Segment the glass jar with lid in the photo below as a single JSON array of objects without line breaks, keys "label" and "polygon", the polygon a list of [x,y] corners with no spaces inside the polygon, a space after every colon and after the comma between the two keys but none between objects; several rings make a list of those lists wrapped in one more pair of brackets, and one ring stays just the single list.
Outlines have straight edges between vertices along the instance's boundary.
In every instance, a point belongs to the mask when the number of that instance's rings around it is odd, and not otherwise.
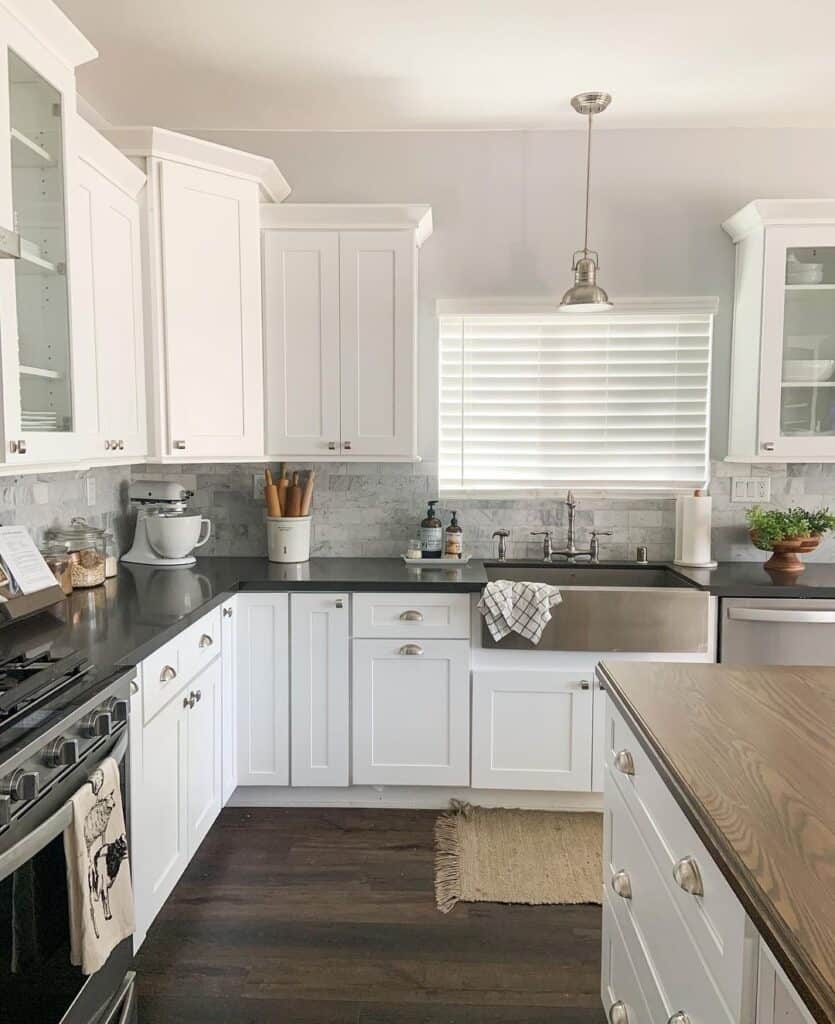
[{"label": "glass jar with lid", "polygon": [[72,576],[72,558],[65,543],[51,542],[44,544],[41,548],[41,553],[46,563],[55,577],[57,583],[61,588],[64,594],[68,596],[73,591]]},{"label": "glass jar with lid", "polygon": [[58,527],[48,530],[45,535],[47,542],[64,545],[70,556],[71,564],[70,572],[73,588],[93,587],[103,583],[105,579],[106,549],[105,531],[89,524],[82,518],[76,517],[71,520],[69,527]]}]

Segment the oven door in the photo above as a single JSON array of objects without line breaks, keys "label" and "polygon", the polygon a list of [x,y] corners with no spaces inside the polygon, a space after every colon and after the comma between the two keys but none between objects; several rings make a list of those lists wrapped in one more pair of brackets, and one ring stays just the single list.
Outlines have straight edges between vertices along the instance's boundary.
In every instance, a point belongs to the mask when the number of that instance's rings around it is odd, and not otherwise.
[{"label": "oven door", "polygon": [[123,801],[127,792],[126,775],[127,724],[117,734],[102,741],[61,783],[55,786],[0,839],[0,1020],[5,1024],[124,1024],[135,1019],[132,977],[127,977],[132,958],[132,942],[127,938],[114,950],[104,967],[89,978],[70,962],[69,916],[63,834],[71,813],[67,802],[98,762],[110,755],[121,761]]}]

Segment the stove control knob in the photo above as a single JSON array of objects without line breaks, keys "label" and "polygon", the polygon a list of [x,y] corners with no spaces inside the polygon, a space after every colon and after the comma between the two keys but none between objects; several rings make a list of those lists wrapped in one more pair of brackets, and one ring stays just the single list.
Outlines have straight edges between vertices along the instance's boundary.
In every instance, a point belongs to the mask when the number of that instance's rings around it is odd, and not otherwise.
[{"label": "stove control knob", "polygon": [[39,772],[18,769],[9,777],[0,782],[0,794],[7,796],[17,802],[34,800],[39,794]]},{"label": "stove control knob", "polygon": [[7,795],[0,795],[0,828],[4,827],[10,823],[11,817],[11,798]]},{"label": "stove control knob", "polygon": [[44,760],[48,767],[56,768],[75,765],[79,759],[79,747],[77,739],[70,739],[62,736],[51,742],[44,751]]},{"label": "stove control knob", "polygon": [[113,730],[113,719],[110,711],[98,709],[87,716],[83,721],[81,725],[82,733],[89,738],[96,738],[110,736]]},{"label": "stove control knob", "polygon": [[126,699],[113,697],[106,703],[105,708],[111,715],[114,722],[119,723],[127,722],[129,710],[129,703]]}]

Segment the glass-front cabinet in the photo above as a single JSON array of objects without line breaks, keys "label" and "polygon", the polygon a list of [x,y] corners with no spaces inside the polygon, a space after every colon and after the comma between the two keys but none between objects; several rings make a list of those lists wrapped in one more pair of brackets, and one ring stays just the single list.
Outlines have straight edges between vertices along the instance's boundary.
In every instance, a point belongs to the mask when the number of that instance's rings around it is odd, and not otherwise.
[{"label": "glass-front cabinet", "polygon": [[770,200],[751,203],[723,225],[737,244],[729,441],[729,458],[744,461],[835,461],[835,200]]},{"label": "glass-front cabinet", "polygon": [[68,233],[68,207],[73,185],[68,178],[70,143],[75,115],[74,72],[35,36],[0,13],[0,42],[3,46],[0,73],[0,243],[4,258],[0,262],[0,350],[2,354],[3,462],[24,464],[62,461],[79,455],[91,423],[80,400],[79,376],[89,371],[90,354],[81,347],[92,344],[88,338],[73,339],[70,284],[73,261]]}]

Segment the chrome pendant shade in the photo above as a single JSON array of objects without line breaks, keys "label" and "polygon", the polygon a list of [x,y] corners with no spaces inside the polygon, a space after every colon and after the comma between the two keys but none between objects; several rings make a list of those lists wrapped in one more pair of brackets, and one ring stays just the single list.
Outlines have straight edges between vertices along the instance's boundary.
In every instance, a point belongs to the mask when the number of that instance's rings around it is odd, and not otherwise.
[{"label": "chrome pendant shade", "polygon": [[588,240],[591,156],[591,137],[593,116],[602,112],[610,105],[611,98],[610,94],[599,92],[586,92],[574,96],[571,101],[572,107],[588,119],[586,183],[584,247],[573,254],[572,268],[574,275],[574,285],[565,292],[559,308],[566,311],[600,311],[613,308],[605,290],[597,284],[599,253],[588,248]]}]

